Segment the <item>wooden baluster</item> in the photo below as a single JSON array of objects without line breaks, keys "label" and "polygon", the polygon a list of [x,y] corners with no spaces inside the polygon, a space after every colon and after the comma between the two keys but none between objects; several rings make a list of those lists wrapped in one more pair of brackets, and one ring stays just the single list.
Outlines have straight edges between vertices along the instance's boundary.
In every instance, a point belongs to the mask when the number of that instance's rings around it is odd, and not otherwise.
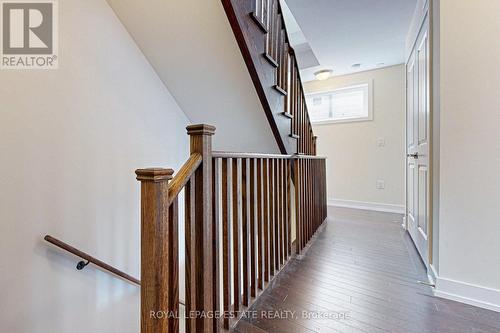
[{"label": "wooden baluster", "polygon": [[301,210],[302,214],[301,213],[302,217],[303,238],[303,242],[302,247],[303,249],[306,245],[308,241],[307,224],[307,207],[306,196],[307,192],[306,181],[306,169],[305,160],[301,158],[301,190],[302,188],[301,195],[301,206],[304,208]]},{"label": "wooden baluster", "polygon": [[262,290],[264,286],[264,267],[265,263],[264,256],[264,208],[263,199],[264,201],[263,189],[263,167],[264,159],[258,159],[257,162],[257,228],[258,234],[257,238],[258,246],[257,250],[258,264],[258,288]]},{"label": "wooden baluster", "polygon": [[278,52],[279,52],[278,48],[279,38],[278,39],[279,31],[279,23],[278,4],[278,0],[274,0],[273,3],[274,9],[273,14],[274,12],[273,19],[273,38],[272,43],[273,41],[273,48],[272,46],[273,54],[272,54],[274,62],[278,63]]},{"label": "wooden baluster", "polygon": [[230,204],[229,195],[228,195],[230,183],[228,179],[229,175],[228,170],[228,159],[224,158],[222,160],[222,181],[221,190],[222,212],[222,246],[223,256],[222,260],[223,282],[223,309],[224,313],[223,324],[225,329],[229,329],[229,313],[231,310],[231,265],[230,261],[231,255],[230,256],[231,242],[231,226],[229,213],[230,209]]},{"label": "wooden baluster", "polygon": [[274,175],[274,159],[269,159],[269,219],[269,253],[270,273],[273,277],[275,273],[275,246],[274,231],[275,217],[274,212],[275,198]]},{"label": "wooden baluster", "polygon": [[[295,55],[293,58],[293,79],[294,91],[293,96],[294,102],[293,100],[294,106],[294,120],[293,118],[294,124],[294,135],[298,134],[297,129],[298,123],[297,108],[298,110],[297,97],[297,70],[295,66]],[[296,149],[295,153],[299,152]]]},{"label": "wooden baluster", "polygon": [[[168,181],[172,179],[173,169],[140,169],[136,171],[137,178],[141,183],[141,333],[164,332],[178,332],[179,327],[178,322],[179,307],[178,288],[178,240],[176,214],[177,204],[175,200],[171,213],[169,210]],[[156,318],[155,314],[160,311],[165,311],[169,314],[173,314],[175,318]]]},{"label": "wooden baluster", "polygon": [[[312,197],[313,217],[312,215],[313,221],[313,233],[316,233],[317,227],[317,202],[316,198],[317,192],[318,189],[316,185],[317,183],[317,177],[313,177],[312,180],[312,184],[313,188]],[[318,175],[316,167],[316,160],[311,160],[312,170],[312,174],[314,175]]]},{"label": "wooden baluster", "polygon": [[282,255],[283,265],[287,259],[287,233],[286,228],[287,212],[287,186],[286,177],[287,173],[286,166],[287,160],[283,158],[282,163],[282,230],[282,248],[283,250]]},{"label": "wooden baluster", "polygon": [[284,175],[283,170],[283,159],[278,159],[278,185],[279,197],[278,212],[279,220],[278,218],[279,224],[278,223],[279,231],[279,267],[283,266],[284,260],[284,249],[283,245],[284,241],[283,227],[284,215],[284,209],[283,211],[284,206],[283,201],[284,197],[283,184],[283,179]]},{"label": "wooden baluster", "polygon": [[304,152],[304,103],[302,99],[302,88],[300,85],[300,80],[299,82],[299,97],[300,109],[299,113],[300,115],[299,120],[300,118],[299,125],[299,131],[300,141],[299,139],[300,144],[299,153],[303,154]]},{"label": "wooden baluster", "polygon": [[312,229],[311,208],[311,194],[312,194],[311,190],[310,169],[310,160],[306,158],[306,164],[307,176],[306,181],[307,185],[307,189],[308,189],[306,194],[307,196],[307,205],[308,209],[307,213],[308,227],[308,240],[310,240],[312,236]]},{"label": "wooden baluster", "polygon": [[250,285],[249,276],[249,261],[251,255],[249,249],[249,225],[248,212],[249,214],[248,205],[248,198],[247,173],[248,159],[241,159],[241,191],[242,197],[241,201],[242,205],[242,273],[243,277],[242,288],[242,303],[245,307],[249,305],[249,295],[250,297],[249,289]]},{"label": "wooden baluster", "polygon": [[292,120],[292,134],[296,134],[296,103],[295,82],[295,72],[294,61],[294,57],[292,54],[290,57],[291,66],[290,69],[291,70],[290,95],[291,113],[293,117]]},{"label": "wooden baluster", "polygon": [[327,182],[327,178],[326,160],[322,160],[322,175],[323,185],[323,194],[322,199],[323,197],[323,203],[324,213],[323,218],[326,219],[327,217],[327,190],[326,186]]},{"label": "wooden baluster", "polygon": [[265,25],[267,30],[269,30],[269,0],[263,0],[263,12],[262,21]]},{"label": "wooden baluster", "polygon": [[291,232],[292,224],[291,226],[292,212],[292,207],[291,200],[292,202],[291,187],[292,180],[291,177],[292,177],[291,170],[291,163],[292,163],[290,159],[288,159],[287,162],[287,178],[286,176],[287,182],[287,218],[286,222],[287,226],[287,256],[290,257],[292,253],[291,244],[292,243],[291,238]]},{"label": "wooden baluster", "polygon": [[283,67],[282,71],[283,75],[284,88],[285,92],[289,93],[288,79],[289,69],[288,71],[289,65],[289,46],[287,42],[286,44],[286,38],[287,34],[285,29],[284,28],[282,32],[283,38],[284,47],[283,54]]},{"label": "wooden baluster", "polygon": [[300,137],[298,141],[298,152],[299,154],[302,153],[302,148],[301,150],[302,145],[303,135],[301,132],[302,126],[302,104],[301,102],[300,87],[298,82],[299,91],[298,89],[298,133],[297,133],[299,136]]},{"label": "wooden baluster", "polygon": [[280,257],[281,253],[280,240],[281,235],[280,234],[281,212],[280,208],[280,200],[281,196],[280,189],[280,175],[279,173],[280,159],[275,159],[275,265],[277,273],[280,269]]},{"label": "wooden baluster", "polygon": [[317,225],[316,229],[318,229],[321,223],[321,216],[320,211],[321,207],[320,203],[321,195],[321,171],[319,165],[320,160],[316,160],[315,162],[316,174],[318,175],[316,183],[317,192],[315,200],[316,200],[316,213]]},{"label": "wooden baluster", "polygon": [[[281,14],[278,13],[278,8],[276,10],[276,27],[274,44],[275,52],[274,56],[278,66],[277,74],[279,78],[279,75],[281,63],[281,51],[282,53],[281,46],[281,33],[282,27],[281,29],[282,23]],[[278,1],[276,1],[276,6],[278,7]]]},{"label": "wooden baluster", "polygon": [[[215,312],[220,312],[220,280],[219,249],[220,245],[219,230],[220,223],[219,216],[220,203],[219,200],[220,182],[219,175],[220,159],[213,159],[212,170],[212,216],[213,220],[212,245],[214,251],[214,255],[212,259],[214,287],[213,290],[213,306]],[[217,317],[213,322],[213,332],[219,332],[220,326],[220,321]]]},{"label": "wooden baluster", "polygon": [[233,233],[232,235],[233,257],[233,309],[236,313],[240,310],[241,292],[241,272],[240,241],[239,234],[241,230],[241,221],[239,217],[240,198],[241,196],[240,188],[238,182],[238,159],[234,158],[232,160],[232,180],[231,178],[232,186],[232,220],[233,224],[232,229]]},{"label": "wooden baluster", "polygon": [[299,192],[300,192],[299,169],[299,160],[294,158],[293,163],[294,178],[295,192],[295,220],[296,238],[295,242],[296,246],[296,253],[299,254],[301,249],[301,230],[300,223],[301,225],[300,214],[300,197]]},{"label": "wooden baluster", "polygon": [[278,16],[278,20],[277,27],[278,27],[277,34],[276,42],[277,50],[277,58],[278,68],[275,74],[276,76],[276,83],[277,87],[282,88],[283,84],[282,79],[282,51],[283,51],[281,47],[281,25],[280,21],[281,19],[281,15]]},{"label": "wooden baluster", "polygon": [[169,214],[168,233],[170,237],[168,244],[168,257],[167,262],[175,264],[170,271],[167,282],[171,291],[168,302],[169,303],[169,307],[176,316],[170,319],[169,328],[168,332],[179,332],[179,258],[178,229],[179,225],[178,198],[170,198],[171,201],[169,209]]},{"label": "wooden baluster", "polygon": [[[294,75],[294,125],[294,134],[298,136],[298,123],[299,119],[298,112],[298,98],[297,71],[295,55],[293,59],[294,61],[293,67],[294,71],[293,73]],[[298,144],[299,140],[296,140],[296,153],[298,153]]]},{"label": "wooden baluster", "polygon": [[267,283],[270,279],[270,230],[269,225],[270,227],[269,192],[270,179],[269,172],[269,159],[263,159],[263,180],[264,208],[264,225],[263,223],[264,231],[264,279]]},{"label": "wooden baluster", "polygon": [[[194,239],[196,240],[195,252],[192,257],[195,261],[195,290],[190,291],[196,295],[196,300],[195,311],[206,314],[212,313],[217,310],[214,306],[218,303],[214,299],[214,289],[216,289],[219,282],[215,272],[213,257],[217,255],[216,249],[213,246],[216,241],[214,233],[214,221],[212,213],[212,136],[215,132],[215,127],[207,125],[192,125],[187,127],[187,132],[190,137],[190,147],[191,153],[198,153],[202,155],[202,163],[198,169],[194,172],[195,183],[197,187],[195,193],[195,213],[194,217],[195,231]],[[196,332],[217,332],[219,327],[217,322],[208,316],[197,316],[196,321]]]},{"label": "wooden baluster", "polygon": [[270,4],[267,9],[268,9],[267,29],[268,31],[266,35],[265,54],[266,57],[270,57],[272,52],[271,50],[272,48],[272,12],[273,12],[272,8],[273,8],[272,4],[272,0],[271,0]]},{"label": "wooden baluster", "polygon": [[275,271],[279,271],[280,267],[279,260],[279,220],[280,222],[279,199],[280,195],[279,190],[279,159],[273,159],[274,163],[273,175],[274,199],[274,244],[275,252],[274,259]]},{"label": "wooden baluster", "polygon": [[[304,97],[302,94],[302,115],[303,113],[302,120],[302,138],[303,136],[302,145],[302,153],[304,154],[308,153],[306,151],[307,129],[307,117],[305,103]],[[301,86],[302,93],[303,95],[303,90]]]},{"label": "wooden baluster", "polygon": [[[310,191],[309,184],[310,186],[309,177],[309,160],[305,158],[304,163],[304,167],[305,175],[304,173],[305,191],[304,190],[305,199],[304,197],[305,203],[305,208],[306,206],[305,212],[306,230],[307,238],[306,242],[309,243],[310,237],[311,239],[310,226],[310,204],[309,199]],[[304,149],[305,151],[305,146]]]},{"label": "wooden baluster", "polygon": [[[195,225],[194,221],[195,211],[195,179],[192,175],[185,187],[185,313],[189,314],[195,311],[196,297],[195,293],[196,289],[196,270],[194,254],[196,253]],[[196,322],[194,317],[187,316],[186,321],[186,332],[196,332]]]},{"label": "wooden baluster", "polygon": [[299,175],[300,189],[301,189],[299,193],[300,197],[299,199],[301,208],[300,210],[301,228],[301,249],[303,249],[306,242],[306,238],[307,236],[305,232],[305,208],[306,210],[304,203],[304,190],[305,192],[304,183],[304,171],[303,164],[304,164],[302,159],[299,159],[300,171]]},{"label": "wooden baluster", "polygon": [[256,241],[256,217],[255,186],[256,181],[255,176],[255,167],[256,159],[249,159],[249,179],[250,183],[249,194],[250,236],[250,297],[256,297],[256,247],[255,249]]},{"label": "wooden baluster", "polygon": [[289,207],[288,200],[289,202],[288,181],[288,175],[289,177],[288,168],[288,164],[289,160],[285,159],[283,162],[283,173],[284,171],[283,186],[284,195],[283,204],[284,218],[283,223],[284,241],[283,245],[284,249],[284,257],[285,263],[288,259],[289,254],[288,249],[288,241],[289,237],[288,232],[289,228],[288,227],[289,212],[288,207]]}]

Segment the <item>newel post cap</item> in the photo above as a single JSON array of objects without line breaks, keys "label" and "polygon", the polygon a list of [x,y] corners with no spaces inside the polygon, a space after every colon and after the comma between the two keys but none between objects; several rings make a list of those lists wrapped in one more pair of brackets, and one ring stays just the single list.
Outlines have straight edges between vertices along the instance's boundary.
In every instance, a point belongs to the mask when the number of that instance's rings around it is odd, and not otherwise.
[{"label": "newel post cap", "polygon": [[174,170],[172,169],[156,168],[149,168],[145,169],[137,169],[135,172],[137,176],[136,179],[140,181],[145,181],[158,182],[167,181],[171,179],[174,172]]},{"label": "newel post cap", "polygon": [[215,133],[216,127],[211,125],[203,124],[198,124],[194,125],[190,125],[186,127],[187,133],[189,135],[214,135]]}]

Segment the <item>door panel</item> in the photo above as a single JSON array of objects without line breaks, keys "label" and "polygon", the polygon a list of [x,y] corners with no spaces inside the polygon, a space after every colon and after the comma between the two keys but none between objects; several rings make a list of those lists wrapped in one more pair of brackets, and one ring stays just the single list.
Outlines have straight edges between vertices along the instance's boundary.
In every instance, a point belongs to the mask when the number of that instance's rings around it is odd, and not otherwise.
[{"label": "door panel", "polygon": [[408,231],[422,259],[427,266],[429,262],[429,244],[428,240],[429,222],[430,179],[429,174],[429,135],[430,131],[429,116],[430,103],[429,98],[429,50],[428,23],[425,21],[407,65],[407,183],[407,211]]},{"label": "door panel", "polygon": [[419,166],[418,185],[418,226],[422,235],[427,239],[427,213],[428,215],[427,208],[427,191],[428,171],[426,166]]},{"label": "door panel", "polygon": [[425,32],[418,46],[417,52],[418,70],[418,140],[419,144],[426,144],[428,139],[427,132],[427,126],[428,120],[427,113],[428,91],[428,54],[427,50],[428,46],[428,42],[427,33]]},{"label": "door panel", "polygon": [[414,138],[414,119],[413,114],[415,100],[414,95],[414,91],[415,87],[414,84],[415,78],[414,80],[415,74],[415,62],[413,56],[408,64],[407,73],[407,110],[408,108],[407,114],[412,116],[407,116],[407,142],[408,146],[412,147],[415,145]]}]

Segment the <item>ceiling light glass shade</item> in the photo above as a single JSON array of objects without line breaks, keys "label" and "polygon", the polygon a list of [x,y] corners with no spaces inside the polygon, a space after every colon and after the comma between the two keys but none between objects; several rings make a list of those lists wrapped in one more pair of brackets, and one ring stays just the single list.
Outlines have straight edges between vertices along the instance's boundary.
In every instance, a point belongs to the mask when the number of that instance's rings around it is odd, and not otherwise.
[{"label": "ceiling light glass shade", "polygon": [[323,70],[319,71],[314,73],[314,74],[317,80],[326,80],[331,76],[333,71],[331,70]]}]

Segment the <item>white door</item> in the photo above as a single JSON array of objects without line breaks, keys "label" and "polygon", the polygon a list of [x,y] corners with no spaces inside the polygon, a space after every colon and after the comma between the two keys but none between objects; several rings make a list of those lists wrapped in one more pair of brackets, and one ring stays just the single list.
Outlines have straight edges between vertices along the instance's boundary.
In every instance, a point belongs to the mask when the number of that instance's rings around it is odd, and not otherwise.
[{"label": "white door", "polygon": [[429,265],[429,203],[430,195],[429,158],[430,108],[429,93],[430,89],[429,64],[429,50],[428,23],[426,22],[422,28],[407,66],[407,212],[408,230],[425,264]]}]

